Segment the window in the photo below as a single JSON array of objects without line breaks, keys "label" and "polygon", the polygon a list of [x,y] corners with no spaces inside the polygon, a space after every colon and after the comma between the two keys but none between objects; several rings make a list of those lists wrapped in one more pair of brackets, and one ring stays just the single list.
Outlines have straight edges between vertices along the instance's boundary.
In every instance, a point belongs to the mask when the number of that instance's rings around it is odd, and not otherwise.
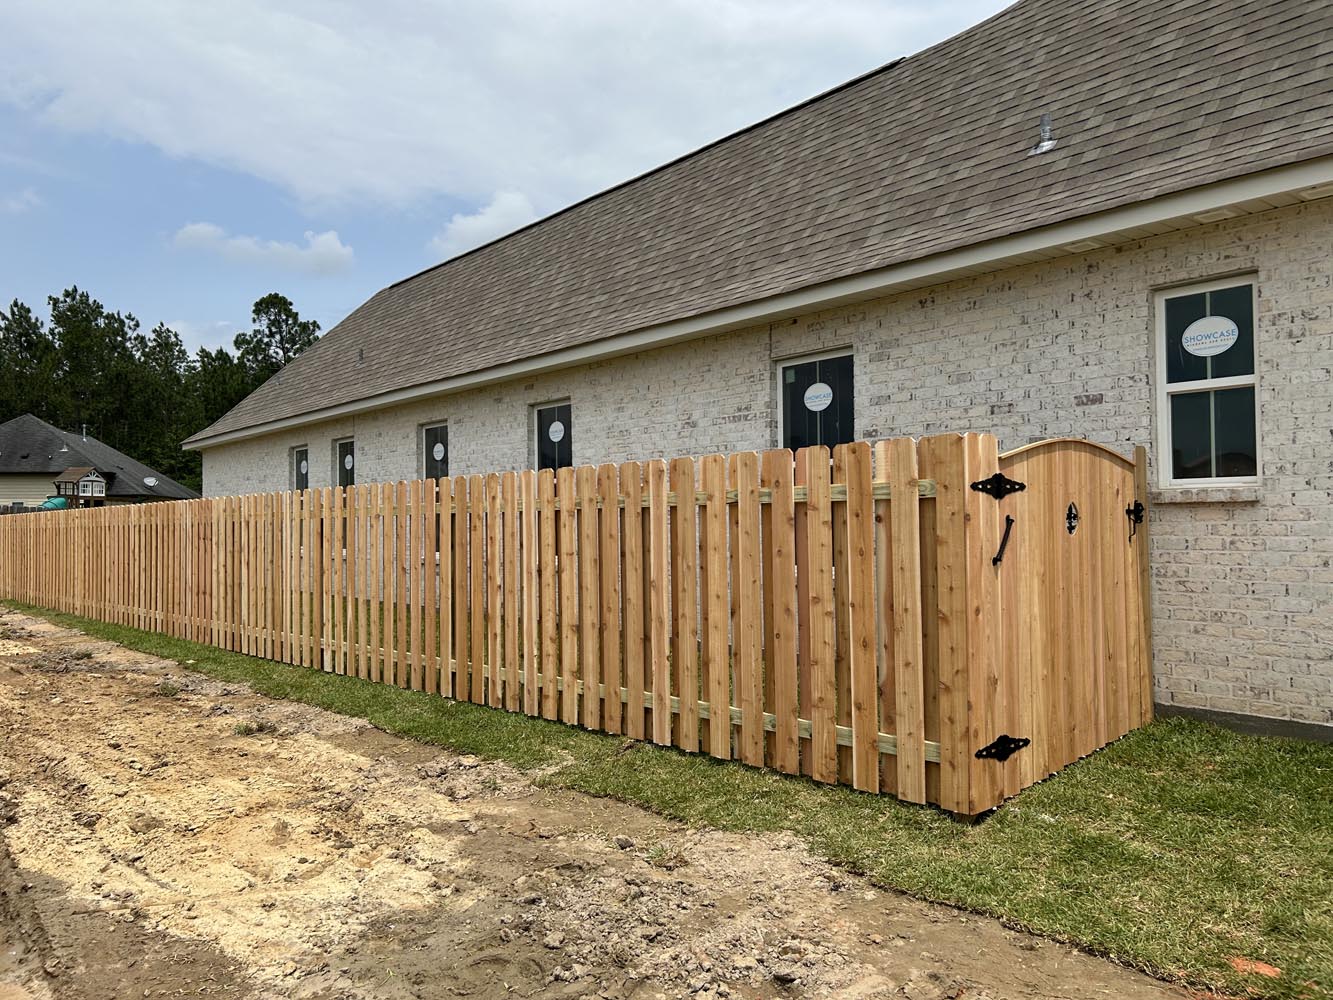
[{"label": "window", "polygon": [[781,400],[781,438],[783,446],[793,450],[814,445],[832,446],[854,441],[854,413],[853,360],[850,353],[784,362],[779,369]]},{"label": "window", "polygon": [[291,476],[292,488],[297,491],[303,491],[309,488],[309,461],[308,448],[303,446],[292,450],[292,472]]},{"label": "window", "polygon": [[424,479],[440,479],[448,476],[448,429],[446,424],[423,427],[422,432]]},{"label": "window", "polygon": [[570,402],[563,402],[536,407],[536,465],[538,469],[555,469],[572,466],[572,410]]},{"label": "window", "polygon": [[1258,446],[1255,363],[1255,284],[1234,279],[1160,293],[1157,297],[1158,421],[1160,440],[1160,479],[1165,486],[1253,483],[1258,479]]},{"label": "window", "polygon": [[355,468],[354,441],[349,439],[337,442],[335,446],[336,476],[338,486],[343,487],[355,485]]}]

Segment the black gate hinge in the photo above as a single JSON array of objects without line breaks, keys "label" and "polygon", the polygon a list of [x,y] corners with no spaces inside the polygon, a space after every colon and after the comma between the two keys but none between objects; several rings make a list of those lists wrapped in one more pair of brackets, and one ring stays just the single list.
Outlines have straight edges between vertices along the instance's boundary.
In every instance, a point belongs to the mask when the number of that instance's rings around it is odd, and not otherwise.
[{"label": "black gate hinge", "polygon": [[1010,479],[998,471],[989,478],[971,483],[970,488],[975,491],[989,494],[998,501],[1012,493],[1024,491],[1027,484]]},{"label": "black gate hinge", "polygon": [[991,743],[977,751],[974,756],[978,759],[991,759],[1002,762],[1006,760],[1016,752],[1028,746],[1032,740],[1022,737],[1013,737],[1006,734],[1001,734]]}]

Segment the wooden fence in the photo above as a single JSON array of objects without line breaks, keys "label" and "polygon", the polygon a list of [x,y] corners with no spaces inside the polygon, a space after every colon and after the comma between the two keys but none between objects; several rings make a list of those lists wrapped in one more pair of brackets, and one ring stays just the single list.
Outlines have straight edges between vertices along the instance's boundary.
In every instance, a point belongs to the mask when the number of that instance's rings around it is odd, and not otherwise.
[{"label": "wooden fence", "polygon": [[[1146,499],[1142,448],[1133,462],[1087,441],[1051,440],[1000,457],[993,435],[966,434],[813,448],[462,477],[0,518],[0,597],[212,644],[222,648],[597,729],[975,815],[1147,720],[1152,713],[1145,532],[1124,510]],[[997,472],[1025,484],[1021,491],[981,491]]]}]

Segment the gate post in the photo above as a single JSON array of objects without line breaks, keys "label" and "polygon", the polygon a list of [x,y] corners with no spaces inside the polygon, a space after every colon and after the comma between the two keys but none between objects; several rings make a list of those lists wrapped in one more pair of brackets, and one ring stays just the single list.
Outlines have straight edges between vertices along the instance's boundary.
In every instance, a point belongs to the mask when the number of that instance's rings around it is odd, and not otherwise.
[{"label": "gate post", "polygon": [[934,554],[937,576],[936,607],[923,609],[926,616],[934,614],[937,675],[937,730],[940,747],[939,806],[960,815],[974,815],[996,806],[1004,797],[1005,769],[1016,765],[976,758],[975,752],[993,741],[1009,725],[1009,691],[1003,682],[1002,643],[998,573],[991,560],[999,545],[1001,529],[996,502],[987,494],[969,489],[971,484],[998,472],[998,448],[994,435],[969,433],[965,435],[949,434],[921,439],[919,476],[936,481]]}]

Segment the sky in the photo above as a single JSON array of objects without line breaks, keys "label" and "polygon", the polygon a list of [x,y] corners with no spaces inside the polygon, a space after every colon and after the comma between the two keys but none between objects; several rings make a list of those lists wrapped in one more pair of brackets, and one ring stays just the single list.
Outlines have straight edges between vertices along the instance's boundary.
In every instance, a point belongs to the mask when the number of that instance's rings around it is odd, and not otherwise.
[{"label": "sky", "polygon": [[0,7],[0,308],[19,298],[45,316],[47,297],[75,284],[114,310],[132,313],[148,328],[162,321],[179,331],[189,348],[226,346],[249,323],[251,303],[268,292],[282,292],[326,330],[379,289],[897,58],[942,40],[1008,6],[1006,0],[602,0],[374,0],[231,0],[219,4],[185,0],[6,0]]}]

